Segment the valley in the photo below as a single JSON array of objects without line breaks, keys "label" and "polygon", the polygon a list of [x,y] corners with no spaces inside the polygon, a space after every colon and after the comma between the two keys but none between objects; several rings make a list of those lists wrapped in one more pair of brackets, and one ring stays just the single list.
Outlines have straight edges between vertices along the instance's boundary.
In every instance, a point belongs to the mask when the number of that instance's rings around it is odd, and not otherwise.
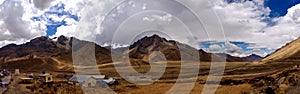
[{"label": "valley", "polygon": [[[79,82],[80,85],[69,84],[72,77],[77,74],[84,75],[93,75],[100,74],[106,76],[102,79],[114,78],[120,83],[117,85],[109,85],[109,89],[104,89],[110,92],[114,92],[122,94],[143,94],[149,92],[156,94],[168,93],[178,80],[183,89],[185,84],[194,85],[190,93],[195,94],[201,93],[205,86],[218,86],[215,94],[253,94],[270,92],[283,93],[300,93],[296,90],[300,84],[300,62],[296,62],[300,59],[296,58],[297,52],[292,51],[295,54],[287,54],[285,58],[279,57],[277,53],[290,53],[287,47],[280,49],[274,53],[264,58],[254,55],[247,57],[235,57],[225,54],[208,53],[200,49],[198,50],[187,45],[176,42],[177,41],[167,40],[156,35],[148,37],[144,37],[126,49],[121,49],[113,50],[106,47],[102,47],[94,43],[80,40],[73,38],[69,38],[62,36],[55,41],[51,39],[43,37],[37,38],[23,45],[9,45],[0,49],[1,68],[11,71],[14,80],[4,93],[9,94],[16,92],[15,87],[21,88],[19,92],[25,92],[29,94],[40,93],[54,93],[56,91],[71,93],[76,93],[81,94],[87,90],[102,90],[102,87],[91,88],[83,87],[84,82]],[[19,78],[24,77],[23,73],[32,73],[36,76],[42,72],[51,73],[54,79],[52,86],[59,86],[62,88],[47,87],[47,84],[35,84],[31,83],[27,84],[18,84]],[[139,73],[148,73],[153,67],[161,69],[165,69],[161,77],[157,78],[147,75],[139,77],[135,73],[127,71],[132,68]],[[144,81],[154,81],[154,83],[146,85],[140,85],[132,83],[119,74],[126,74],[128,78],[138,78]],[[195,53],[199,55],[200,59],[195,59],[187,62],[181,60],[181,54],[190,57],[194,57]],[[220,77],[221,81],[208,80],[209,77]],[[15,69],[19,69],[21,73],[19,76],[13,75]],[[96,60],[90,60],[94,58],[85,58],[85,55],[94,55]],[[71,75],[60,78],[55,76],[61,74]],[[90,52],[91,47],[95,47],[95,53]],[[161,52],[165,57],[160,56],[156,52]],[[222,72],[222,75],[213,75],[218,72]],[[159,56],[153,57],[150,55],[154,53]],[[179,47],[183,47],[184,51],[180,51]],[[151,74],[159,74],[159,70]],[[129,58],[124,58],[127,54]],[[113,60],[113,57],[117,58],[117,60]],[[76,59],[77,64],[73,63]],[[224,65],[224,73],[222,71]],[[39,79],[35,77],[32,79]],[[119,72],[116,68],[120,69]],[[214,62],[212,58],[214,56]],[[283,46],[290,47],[292,46]]]}]

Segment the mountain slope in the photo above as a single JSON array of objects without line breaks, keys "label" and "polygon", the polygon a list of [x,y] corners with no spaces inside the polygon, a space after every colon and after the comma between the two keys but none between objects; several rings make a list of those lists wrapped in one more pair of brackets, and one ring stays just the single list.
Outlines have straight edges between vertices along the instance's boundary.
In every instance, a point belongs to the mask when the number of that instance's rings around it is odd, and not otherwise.
[{"label": "mountain slope", "polygon": [[[183,55],[186,57],[194,57],[196,49],[190,46],[177,42],[173,40],[168,40],[157,35],[152,35],[154,36],[147,37],[147,36],[139,40],[129,47],[130,49],[129,53],[131,58],[146,60],[150,59],[149,58],[149,55],[156,51],[160,51],[164,55],[167,60],[171,60],[176,61],[181,60],[181,55]],[[220,62],[223,58],[210,53],[208,53],[202,50],[200,50],[196,53],[200,55],[199,56],[201,61],[211,61],[211,57],[213,56],[217,57],[217,58]]]},{"label": "mountain slope", "polygon": [[298,38],[298,39],[291,42],[287,44],[281,48],[277,50],[271,54],[267,56],[262,61],[266,62],[275,61],[300,61],[300,38]]},{"label": "mountain slope", "polygon": [[[158,54],[154,52],[161,52],[162,56],[163,54],[167,60],[176,61],[181,60],[182,56],[187,60],[191,60],[194,59],[195,55],[199,55],[200,61],[210,62],[211,61],[222,61],[226,59],[222,56],[211,53],[208,53],[203,50],[198,50],[188,45],[177,42],[173,40],[168,40],[157,35],[152,36],[148,37],[147,36],[139,40],[133,44],[129,46],[129,51],[124,51],[127,49],[126,47],[110,51],[109,49],[100,46],[92,42],[84,41],[77,39],[72,37],[70,38],[63,36],[57,38],[51,39],[47,37],[39,37],[34,39],[27,43],[19,45],[11,44],[4,47],[0,48],[0,64],[4,67],[9,67],[13,69],[17,68],[21,69],[27,64],[31,65],[25,67],[28,69],[35,69],[39,70],[44,68],[52,71],[63,70],[72,70],[73,66],[72,52],[79,53],[77,57],[85,57],[81,55],[92,55],[87,50],[91,48],[85,48],[87,47],[95,47],[95,55],[97,64],[104,64],[112,62],[112,55],[116,56],[123,56],[116,59],[124,58],[122,53],[128,53],[131,61],[137,62],[139,64],[148,64],[148,59],[153,59],[152,54]],[[236,62],[251,60],[257,59],[257,56],[252,56],[244,58],[237,58],[232,56],[227,59],[227,61]],[[84,62],[93,62],[91,59],[85,58],[80,59],[85,61],[80,61],[81,64],[87,64]],[[214,57],[214,60],[211,58]]]},{"label": "mountain slope", "polygon": [[[64,46],[64,47],[62,46],[67,44],[61,44],[65,42],[63,41],[59,41],[55,42],[52,40],[46,37],[40,37],[36,38],[27,43],[20,45],[11,44],[3,47],[3,48],[0,49],[0,57],[1,57],[3,62],[5,62],[16,59],[17,58],[26,58],[43,57],[50,57],[57,54],[67,52],[69,51],[69,48],[65,48],[68,46]],[[62,37],[58,38],[61,39]]]},{"label": "mountain slope", "polygon": [[41,36],[43,37],[38,37],[24,44],[19,45],[11,44],[0,48],[0,64],[4,67],[14,69],[16,68],[23,69],[26,64],[30,65],[31,66],[26,66],[27,69],[43,69],[43,68],[49,71],[67,70],[71,70],[73,66],[72,57],[72,46],[74,45],[77,47],[81,45],[95,45],[95,52],[96,60],[98,64],[112,62],[111,57],[111,52],[107,49],[95,44],[95,43],[80,40],[72,37],[70,38],[63,36],[61,36],[57,38],[51,39],[47,37]]}]

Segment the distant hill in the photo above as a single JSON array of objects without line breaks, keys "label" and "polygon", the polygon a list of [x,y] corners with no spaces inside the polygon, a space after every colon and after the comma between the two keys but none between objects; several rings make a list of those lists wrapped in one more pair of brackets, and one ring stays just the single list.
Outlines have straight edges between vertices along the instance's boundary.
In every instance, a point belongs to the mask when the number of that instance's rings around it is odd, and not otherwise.
[{"label": "distant hill", "polygon": [[300,60],[300,38],[299,38],[295,40],[289,43],[288,43],[284,46],[267,56],[261,61],[266,62],[276,61],[280,61],[295,62],[293,61],[299,62]]},{"label": "distant hill", "polygon": [[[155,51],[159,51],[163,53],[165,56],[167,60],[175,60],[173,61],[181,60],[181,55],[185,55],[187,57],[194,57],[192,53],[195,51],[197,51],[197,49],[185,44],[183,44],[173,40],[168,40],[157,35],[153,35],[149,37],[147,36],[139,40],[129,47],[130,49],[129,53],[131,58],[147,60],[149,57],[149,55]],[[213,56],[217,57],[215,58],[220,61],[224,58],[218,56],[214,54],[208,53],[202,50],[198,50],[197,54],[199,54],[200,60],[201,61],[211,61],[211,57]],[[179,51],[182,50],[181,52]]]},{"label": "distant hill", "polygon": [[[31,41],[21,45],[11,44],[0,48],[0,64],[4,67],[10,67],[22,69],[24,68],[31,69],[38,69],[42,68],[54,70],[58,71],[59,70],[68,70],[72,69],[72,43],[76,43],[73,45],[81,45],[94,44],[96,53],[95,55],[97,58],[97,63],[106,63],[111,62],[111,52],[107,49],[100,46],[94,43],[77,39],[73,37],[69,38],[64,36],[59,36],[61,37],[51,39],[51,38],[46,37],[42,36],[31,40]],[[25,67],[23,66],[27,64],[29,64]],[[44,65],[49,65],[47,66],[42,66]],[[23,63],[28,62],[25,64]]]},{"label": "distant hill", "polygon": [[252,54],[252,55],[245,57],[242,58],[249,61],[260,61],[264,58],[255,54]]},{"label": "distant hill", "polygon": [[264,58],[255,54],[249,55],[251,56],[243,57],[238,57],[232,56],[228,54],[222,53],[216,53],[216,54],[225,58],[226,56],[226,60],[229,62],[249,62],[260,61]]}]

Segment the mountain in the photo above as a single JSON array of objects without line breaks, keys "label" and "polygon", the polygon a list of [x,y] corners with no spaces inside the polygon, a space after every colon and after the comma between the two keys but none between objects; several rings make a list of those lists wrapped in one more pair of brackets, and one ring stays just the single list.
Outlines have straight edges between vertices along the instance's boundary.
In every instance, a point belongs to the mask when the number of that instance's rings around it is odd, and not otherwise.
[{"label": "mountain", "polygon": [[215,53],[218,55],[222,57],[226,58],[227,62],[247,62],[260,61],[264,58],[260,56],[259,56],[255,54],[249,55],[251,56],[243,57],[238,57],[232,56],[228,54],[224,53]]},{"label": "mountain", "polygon": [[[202,50],[198,50],[192,47],[185,44],[180,43],[173,40],[168,40],[157,35],[153,35],[149,37],[147,36],[146,36],[133,44],[129,47],[129,52],[128,52],[131,58],[146,60],[148,60],[150,55],[151,54],[156,51],[158,51],[165,55],[165,57],[167,60],[171,60],[176,61],[181,60],[181,55],[183,55],[186,57],[194,57],[195,51],[199,51],[196,53],[199,54],[200,60],[203,61],[211,61],[211,56],[213,56],[217,57],[218,60],[221,60],[222,58],[213,54],[209,53],[206,52]],[[181,53],[180,51],[181,49]]]},{"label": "mountain", "polygon": [[299,38],[295,40],[289,43],[288,43],[284,46],[272,53],[267,56],[261,61],[265,62],[278,61],[288,61],[288,62],[292,61],[290,62],[295,61],[300,61],[300,38]]},{"label": "mountain", "polygon": [[[97,59],[97,63],[107,63],[112,61],[111,58],[111,52],[107,49],[100,46],[94,43],[77,39],[73,37],[69,38],[64,36],[61,36],[57,38],[53,38],[53,39],[43,36],[31,40],[31,41],[21,45],[11,44],[0,48],[0,64],[4,67],[17,68],[21,69],[21,70],[25,68],[33,70],[35,69],[38,70],[45,68],[45,70],[71,70],[73,66],[72,57],[72,46],[75,45],[76,47],[80,47],[80,45],[85,45],[90,44],[95,45],[95,55]],[[84,52],[83,50],[82,53]]]},{"label": "mountain", "polygon": [[[215,61],[221,61],[225,60],[224,56],[211,53],[208,53],[201,49],[199,50],[188,45],[180,43],[176,41],[172,40],[168,40],[157,35],[153,35],[151,36],[147,36],[137,41],[128,47],[119,48],[111,49],[113,47],[102,47],[92,42],[85,41],[77,39],[73,37],[69,38],[69,37],[62,36],[55,38],[49,38],[44,36],[33,39],[29,42],[20,45],[12,44],[0,48],[0,64],[5,68],[11,68],[13,69],[18,68],[22,70],[30,69],[32,71],[36,70],[63,71],[71,71],[73,68],[72,56],[75,53],[80,53],[74,55],[80,58],[80,57],[85,57],[80,55],[89,55],[94,52],[89,52],[90,47],[95,47],[95,55],[97,64],[104,64],[112,62],[112,56],[121,56],[114,58],[122,60],[125,54],[129,54],[130,60],[134,62],[133,65],[148,64],[149,59],[165,59],[160,56],[164,55],[166,60],[177,61],[181,60],[181,57],[184,56],[186,60],[190,60],[194,59],[195,54],[199,55],[200,61],[211,62],[213,56]],[[226,60],[228,61],[236,62],[241,61],[259,60],[260,57],[256,55],[252,55],[248,57],[242,58],[233,57],[226,55],[230,58]],[[91,59],[83,58],[81,60],[91,61]],[[81,61],[82,65],[87,61]],[[155,58],[151,56],[154,54]],[[88,46],[93,45],[95,46]]]},{"label": "mountain", "polygon": [[66,41],[62,41],[64,40],[62,39],[66,37],[60,37],[59,36],[58,41],[54,42],[54,41],[46,37],[38,37],[26,43],[21,45],[12,44],[5,46],[0,49],[0,57],[4,59],[1,61],[8,61],[16,58],[33,57],[48,57],[60,53],[66,52],[71,48],[67,46]]},{"label": "mountain", "polygon": [[245,57],[243,57],[244,60],[253,61],[260,61],[264,58],[255,54],[252,54],[252,55]]}]

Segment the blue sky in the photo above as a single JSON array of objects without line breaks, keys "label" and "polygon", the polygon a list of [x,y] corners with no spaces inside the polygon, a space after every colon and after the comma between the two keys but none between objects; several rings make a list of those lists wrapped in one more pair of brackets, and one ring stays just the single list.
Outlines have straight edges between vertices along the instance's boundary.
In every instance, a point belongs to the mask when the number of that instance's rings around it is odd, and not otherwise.
[{"label": "blue sky", "polygon": [[[270,8],[271,10],[270,17],[278,17],[283,16],[287,13],[287,9],[288,9],[295,5],[300,3],[300,0],[265,0],[265,6]],[[226,0],[230,3],[235,2],[243,1],[245,0]]]},{"label": "blue sky", "polygon": [[[271,53],[274,51],[275,51],[275,49],[261,48],[251,48],[256,46],[255,45],[254,43],[237,42],[232,41],[228,41],[228,43],[224,42],[211,41],[207,41],[205,42],[201,42],[200,44],[202,49],[203,47],[205,51],[216,53],[227,53],[231,55],[238,55],[242,57],[247,56],[251,54],[264,55]],[[231,48],[226,50],[228,51],[226,52],[221,52],[223,51],[219,49],[225,48],[226,47]],[[217,47],[219,48],[212,48],[214,47],[218,46]],[[232,46],[234,47],[229,47]]]},{"label": "blue sky", "polygon": [[43,20],[48,22],[47,23],[46,28],[47,26],[46,35],[47,37],[55,35],[56,31],[57,33],[57,28],[62,26],[66,26],[68,25],[66,21],[64,19],[62,20],[58,20],[60,21],[55,20],[50,16],[47,15],[54,15],[60,18],[69,18],[73,19],[78,22],[79,21],[79,17],[78,16],[71,13],[71,11],[66,11],[65,8],[65,4],[61,3],[59,3],[55,5],[50,7],[48,11],[47,11],[42,15],[34,17],[32,17],[32,20],[39,21]]},{"label": "blue sky", "polygon": [[265,2],[265,6],[269,7],[271,10],[270,17],[278,17],[283,16],[287,13],[287,9],[288,9],[295,5],[300,3],[300,0],[266,0]]}]

